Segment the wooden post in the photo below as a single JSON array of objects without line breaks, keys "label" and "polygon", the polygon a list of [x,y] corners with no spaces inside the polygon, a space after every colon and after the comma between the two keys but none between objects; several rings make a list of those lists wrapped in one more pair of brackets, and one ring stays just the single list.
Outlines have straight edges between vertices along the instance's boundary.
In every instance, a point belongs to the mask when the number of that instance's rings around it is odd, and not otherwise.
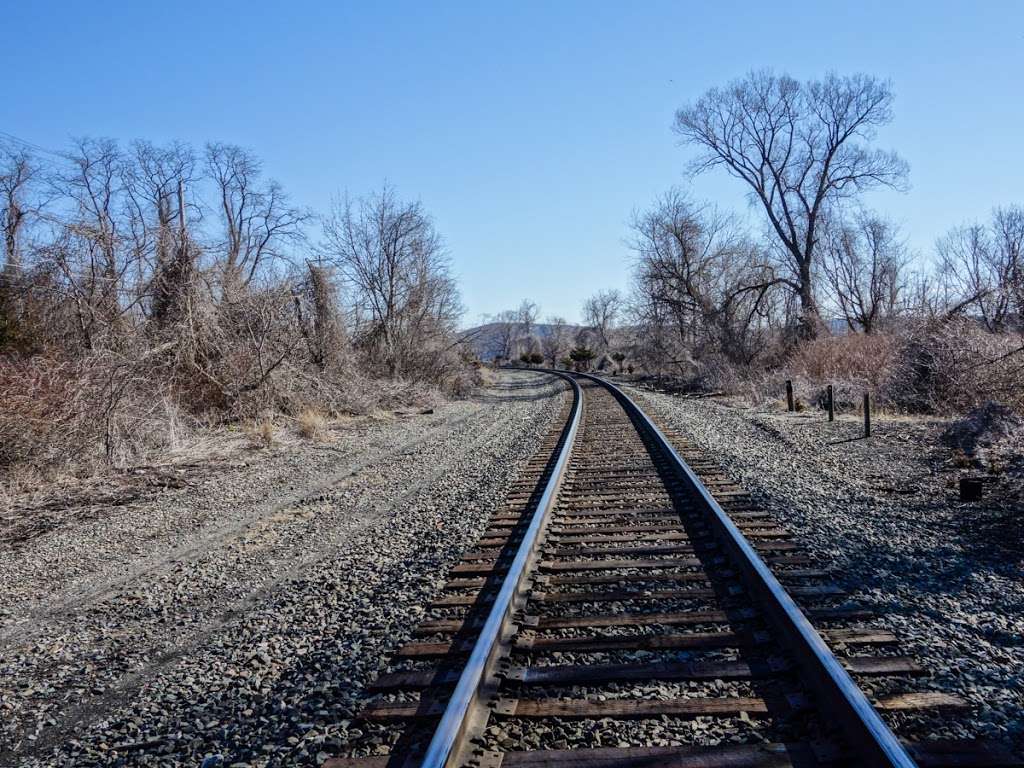
[{"label": "wooden post", "polygon": [[833,385],[829,384],[827,387],[827,399],[828,421],[833,423],[834,419],[834,392]]},{"label": "wooden post", "polygon": [[864,437],[871,437],[871,426],[870,395],[865,392],[863,399],[864,423]]},{"label": "wooden post", "polygon": [[785,383],[786,387],[787,407],[789,412],[794,412],[795,410],[794,398],[792,381],[787,379]]}]

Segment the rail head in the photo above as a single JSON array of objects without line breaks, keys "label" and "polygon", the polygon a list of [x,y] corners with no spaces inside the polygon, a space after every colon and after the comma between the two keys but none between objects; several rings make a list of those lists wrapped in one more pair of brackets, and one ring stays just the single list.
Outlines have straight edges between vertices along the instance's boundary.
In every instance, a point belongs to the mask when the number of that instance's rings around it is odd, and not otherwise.
[{"label": "rail head", "polygon": [[894,768],[915,768],[916,764],[897,737],[885,723],[785,589],[704,484],[654,423],[634,401],[616,385],[600,377],[589,374],[576,374],[606,387],[629,412],[633,414],[679,471],[711,514],[713,525],[719,538],[734,557],[749,588],[760,596],[766,608],[768,619],[796,658],[806,680],[815,690],[821,703],[836,720],[850,745],[858,753],[858,765]]},{"label": "rail head", "polygon": [[469,658],[450,697],[419,765],[423,768],[444,768],[458,764],[468,723],[487,695],[485,687],[489,673],[507,640],[514,613],[523,593],[523,586],[532,569],[532,561],[538,541],[562,483],[580,421],[582,409],[582,391],[577,381],[567,373],[542,369],[531,369],[557,376],[569,383],[573,398],[569,419],[563,430],[556,460],[547,483],[506,576],[470,653]]}]

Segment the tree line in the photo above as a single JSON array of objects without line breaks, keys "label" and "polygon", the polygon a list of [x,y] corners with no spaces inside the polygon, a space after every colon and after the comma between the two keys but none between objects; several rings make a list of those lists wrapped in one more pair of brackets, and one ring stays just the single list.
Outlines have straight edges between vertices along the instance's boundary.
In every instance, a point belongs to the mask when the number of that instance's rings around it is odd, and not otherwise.
[{"label": "tree line", "polygon": [[43,438],[60,440],[57,433],[102,439],[109,458],[132,453],[160,435],[143,424],[167,421],[155,409],[206,421],[250,418],[264,410],[289,414],[307,406],[340,412],[373,408],[371,392],[386,400],[389,389],[358,384],[364,378],[451,389],[463,386],[467,362],[456,332],[462,308],[441,235],[421,203],[404,201],[389,187],[359,199],[341,198],[320,215],[294,202],[251,150],[217,141],[203,146],[82,139],[55,153],[9,139],[0,144],[0,226],[3,232],[3,266],[0,272],[0,387],[8,404],[0,430],[11,437],[1,459],[9,462],[37,450]]},{"label": "tree line", "polygon": [[[761,70],[706,93],[676,112],[673,129],[684,145],[694,150],[687,174],[724,173],[749,195],[755,223],[694,196],[686,188],[673,187],[631,218],[632,277],[628,291],[601,291],[584,303],[581,336],[572,340],[602,356],[616,351],[648,374],[669,374],[714,386],[789,365],[809,350],[833,357],[842,344],[849,348],[862,336],[861,348],[900,349],[903,379],[920,377],[940,364],[954,368],[958,355],[967,365],[986,369],[1003,383],[988,392],[998,396],[1022,378],[1020,331],[1024,322],[1024,207],[1010,204],[995,208],[989,221],[959,225],[937,238],[933,259],[911,252],[897,222],[865,205],[865,193],[882,188],[906,190],[909,166],[897,153],[877,146],[877,130],[892,121],[894,97],[890,83],[862,74],[803,81]],[[522,338],[529,338],[522,307],[499,316]],[[960,370],[952,375],[962,382],[981,378]],[[565,342],[536,340],[561,349]]]},{"label": "tree line", "polygon": [[980,318],[987,330],[997,333],[1019,328],[1024,309],[1024,208],[1013,205],[995,209],[990,223],[959,226],[937,239],[935,267],[912,255],[895,221],[865,207],[862,193],[882,187],[905,189],[909,167],[896,153],[874,146],[876,129],[892,121],[893,93],[889,84],[867,75],[837,76],[806,82],[759,71],[720,89],[713,89],[677,112],[674,128],[684,143],[698,150],[689,172],[700,175],[721,168],[747,191],[765,226],[754,235],[730,215],[674,189],[634,219],[635,318],[665,348],[649,350],[655,359],[674,360],[681,348],[717,354],[742,365],[774,350],[771,339],[810,340],[832,331],[825,320],[838,318],[848,333],[876,334],[907,318],[940,318],[966,314]]}]

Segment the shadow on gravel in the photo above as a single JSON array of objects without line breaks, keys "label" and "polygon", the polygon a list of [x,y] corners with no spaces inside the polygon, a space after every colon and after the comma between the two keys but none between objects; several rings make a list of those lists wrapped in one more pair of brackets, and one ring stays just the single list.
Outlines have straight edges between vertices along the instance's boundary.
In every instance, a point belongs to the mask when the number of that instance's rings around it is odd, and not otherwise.
[{"label": "shadow on gravel", "polygon": [[[864,538],[854,533],[845,534],[840,543],[846,562],[844,566],[858,584],[887,589],[891,586],[892,574],[912,574],[915,589],[938,595],[956,595],[972,588],[973,581],[988,574],[1002,578],[1021,579],[1024,575],[1024,553],[1020,546],[1020,530],[1021,512],[1003,509],[962,507],[951,511],[949,500],[934,500],[922,503],[900,501],[897,513],[916,521],[924,535],[918,543],[895,539],[883,547],[877,539]],[[922,543],[933,537],[942,538],[942,543],[931,546]]]},{"label": "shadow on gravel", "polygon": [[986,505],[974,508],[963,506],[958,510],[954,525],[962,545],[975,561],[982,563],[993,571],[1012,578],[1024,578],[1024,531],[1021,526],[1024,521],[1024,504],[1011,504]]}]

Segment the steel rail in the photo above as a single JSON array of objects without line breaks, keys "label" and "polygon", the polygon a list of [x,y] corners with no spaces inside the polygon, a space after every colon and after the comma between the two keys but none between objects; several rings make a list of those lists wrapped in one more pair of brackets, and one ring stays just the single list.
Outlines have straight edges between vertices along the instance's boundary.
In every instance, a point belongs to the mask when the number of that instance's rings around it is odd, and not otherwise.
[{"label": "steel rail", "polygon": [[564,379],[570,384],[574,399],[569,420],[563,433],[558,456],[550,477],[482,629],[473,646],[468,659],[420,763],[421,768],[445,768],[459,763],[465,734],[475,706],[480,705],[488,692],[484,690],[489,672],[507,641],[517,603],[524,598],[524,586],[534,566],[533,560],[539,538],[562,483],[580,421],[582,409],[582,390],[573,377],[562,372],[542,370]]},{"label": "steel rail", "polygon": [[718,537],[737,561],[747,586],[760,597],[770,623],[796,658],[806,680],[816,692],[820,703],[837,721],[851,747],[857,752],[859,766],[895,768],[915,768],[916,764],[897,737],[885,723],[791,597],[703,483],[660,430],[636,403],[617,386],[597,376],[586,374],[576,374],[606,387],[650,434],[659,448],[668,456],[709,511]]}]

